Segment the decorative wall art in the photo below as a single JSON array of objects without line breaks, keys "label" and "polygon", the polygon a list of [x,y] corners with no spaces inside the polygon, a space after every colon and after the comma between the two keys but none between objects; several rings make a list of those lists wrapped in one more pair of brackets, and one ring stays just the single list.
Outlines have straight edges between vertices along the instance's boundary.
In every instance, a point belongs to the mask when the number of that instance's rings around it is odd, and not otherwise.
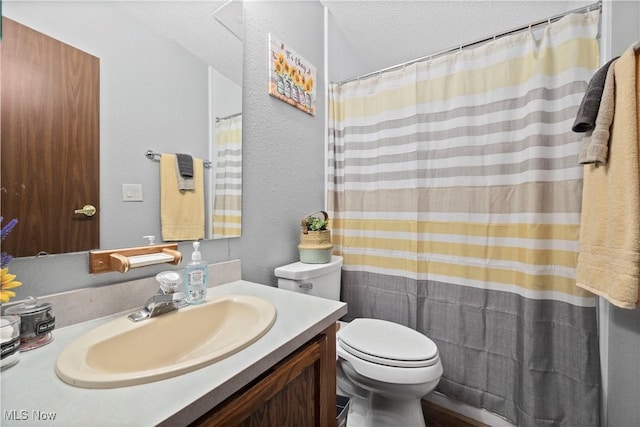
[{"label": "decorative wall art", "polygon": [[296,52],[278,38],[269,33],[269,94],[311,115],[315,115],[316,93],[316,68]]}]

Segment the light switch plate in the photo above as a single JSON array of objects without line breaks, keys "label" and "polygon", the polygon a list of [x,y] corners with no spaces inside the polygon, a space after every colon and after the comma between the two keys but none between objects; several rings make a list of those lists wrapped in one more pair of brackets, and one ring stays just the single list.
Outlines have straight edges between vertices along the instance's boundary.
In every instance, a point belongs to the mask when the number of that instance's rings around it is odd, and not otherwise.
[{"label": "light switch plate", "polygon": [[122,184],[122,198],[123,202],[139,202],[143,201],[142,184]]}]

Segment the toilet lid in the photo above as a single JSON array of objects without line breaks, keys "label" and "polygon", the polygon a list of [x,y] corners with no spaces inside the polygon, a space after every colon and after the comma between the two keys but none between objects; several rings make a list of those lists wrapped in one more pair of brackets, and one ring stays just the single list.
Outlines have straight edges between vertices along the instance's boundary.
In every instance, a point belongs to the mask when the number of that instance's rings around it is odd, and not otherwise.
[{"label": "toilet lid", "polygon": [[395,323],[377,319],[356,319],[340,330],[338,339],[339,343],[344,350],[355,356],[368,361],[388,366],[405,367],[422,367],[429,366],[437,362],[438,349],[436,345],[426,336],[412,329]]}]

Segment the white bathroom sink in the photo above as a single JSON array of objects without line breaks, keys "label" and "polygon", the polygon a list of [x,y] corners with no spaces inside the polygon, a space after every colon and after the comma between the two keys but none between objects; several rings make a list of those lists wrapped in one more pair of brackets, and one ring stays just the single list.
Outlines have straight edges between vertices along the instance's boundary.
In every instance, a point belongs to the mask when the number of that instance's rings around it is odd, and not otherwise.
[{"label": "white bathroom sink", "polygon": [[174,312],[134,323],[125,316],[111,321],[92,330],[78,338],[62,351],[56,361],[56,373],[65,382],[75,386],[91,388],[111,388],[146,383],[175,376],[195,370],[229,356],[245,348],[263,336],[272,326],[276,317],[276,310],[273,304],[264,299],[245,295],[233,295],[221,297],[211,297],[203,304],[186,307]]}]

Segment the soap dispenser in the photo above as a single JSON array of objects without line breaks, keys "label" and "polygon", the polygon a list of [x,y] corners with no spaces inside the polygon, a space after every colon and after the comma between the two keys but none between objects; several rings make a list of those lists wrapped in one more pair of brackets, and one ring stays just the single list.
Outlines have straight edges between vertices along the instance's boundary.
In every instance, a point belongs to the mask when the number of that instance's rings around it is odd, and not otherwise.
[{"label": "soap dispenser", "polygon": [[198,304],[202,303],[206,300],[206,296],[208,285],[208,268],[207,263],[203,261],[199,249],[200,242],[196,241],[192,243],[194,250],[192,254],[191,262],[185,266],[185,292],[187,300],[190,304]]}]

